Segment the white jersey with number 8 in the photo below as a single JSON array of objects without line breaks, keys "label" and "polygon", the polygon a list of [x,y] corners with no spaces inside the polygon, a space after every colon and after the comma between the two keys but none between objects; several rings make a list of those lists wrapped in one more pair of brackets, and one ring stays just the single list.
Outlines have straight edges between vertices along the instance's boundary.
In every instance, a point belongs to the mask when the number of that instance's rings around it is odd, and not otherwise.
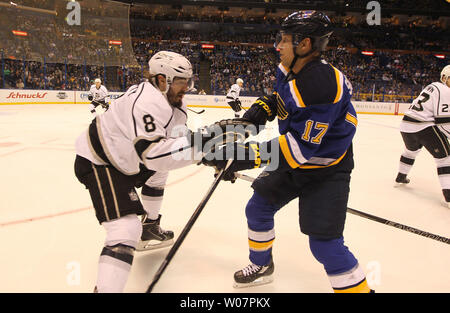
[{"label": "white jersey with number 8", "polygon": [[[97,127],[99,138],[106,155],[113,166],[126,175],[131,175],[139,172],[139,164],[144,163],[146,167],[152,170],[163,172],[182,167],[195,162],[186,134],[187,130],[186,126],[187,116],[185,103],[179,109],[169,104],[166,98],[161,92],[147,81],[129,88],[125,94],[115,100],[109,110],[96,118]],[[96,164],[102,164],[91,145],[89,141],[88,133],[86,132],[77,139],[76,148],[77,154]]]}]

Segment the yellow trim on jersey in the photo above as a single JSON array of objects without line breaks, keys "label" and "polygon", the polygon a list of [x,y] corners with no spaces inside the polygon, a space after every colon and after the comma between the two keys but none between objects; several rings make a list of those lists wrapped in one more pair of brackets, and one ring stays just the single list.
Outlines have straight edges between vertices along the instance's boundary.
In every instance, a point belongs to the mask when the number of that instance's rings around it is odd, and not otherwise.
[{"label": "yellow trim on jersey", "polygon": [[352,124],[356,127],[357,127],[358,122],[356,117],[349,113],[347,113],[346,116],[345,120]]},{"label": "yellow trim on jersey", "polygon": [[370,288],[367,283],[366,279],[365,279],[358,285],[350,288],[342,289],[334,289],[334,292],[337,293],[370,293]]},{"label": "yellow trim on jersey", "polygon": [[341,161],[344,157],[346,155],[347,151],[343,154],[343,155],[331,163],[327,165],[322,166],[308,165],[300,165],[299,168],[306,169],[313,169],[329,167],[335,165]]},{"label": "yellow trim on jersey", "polygon": [[278,136],[279,140],[279,144],[284,157],[287,162],[291,168],[311,169],[315,169],[328,167],[333,166],[337,164],[343,159],[347,152],[347,151],[341,156],[330,164],[321,166],[317,165],[302,165],[296,162],[294,157],[292,155],[285,135]]},{"label": "yellow trim on jersey", "polygon": [[289,69],[285,67],[282,63],[278,63],[280,64],[278,66],[285,76],[289,73]]},{"label": "yellow trim on jersey", "polygon": [[248,241],[250,249],[254,250],[263,251],[267,250],[271,248],[275,239],[270,240],[272,241],[264,242],[256,242],[249,239]]},{"label": "yellow trim on jersey", "polygon": [[295,95],[291,93],[298,106],[302,107],[306,107],[306,105],[304,103],[300,93],[296,85],[296,81],[295,79],[289,82],[289,83],[291,86],[291,90],[294,90]]},{"label": "yellow trim on jersey", "polygon": [[338,70],[333,66],[332,66],[335,72],[336,81],[337,87],[337,93],[335,98],[333,102],[334,103],[336,103],[341,99],[343,90],[340,79],[341,75],[339,70]]},{"label": "yellow trim on jersey", "polygon": [[295,160],[292,155],[289,148],[286,137],[285,135],[281,135],[280,137],[279,135],[279,144],[285,159],[290,166],[292,168],[296,168],[300,166]]}]

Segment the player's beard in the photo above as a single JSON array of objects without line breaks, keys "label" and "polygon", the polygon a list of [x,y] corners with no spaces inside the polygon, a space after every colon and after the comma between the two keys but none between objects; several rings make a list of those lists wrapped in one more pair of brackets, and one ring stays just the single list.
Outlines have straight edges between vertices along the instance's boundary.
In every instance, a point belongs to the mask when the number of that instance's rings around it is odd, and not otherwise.
[{"label": "player's beard", "polygon": [[182,105],[182,99],[185,93],[184,91],[181,91],[177,93],[174,93],[172,89],[170,87],[167,93],[167,97],[168,101],[172,106],[180,108]]}]

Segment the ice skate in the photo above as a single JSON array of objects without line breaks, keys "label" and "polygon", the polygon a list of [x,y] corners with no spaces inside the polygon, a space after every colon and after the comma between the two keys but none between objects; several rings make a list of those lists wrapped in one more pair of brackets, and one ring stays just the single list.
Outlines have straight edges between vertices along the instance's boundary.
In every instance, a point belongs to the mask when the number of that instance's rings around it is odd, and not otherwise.
[{"label": "ice skate", "polygon": [[407,177],[407,175],[406,174],[398,173],[397,177],[395,181],[397,186],[400,186],[408,184],[410,181]]},{"label": "ice skate", "polygon": [[274,263],[271,261],[268,265],[264,266],[259,266],[252,263],[247,266],[241,270],[237,271],[234,275],[234,279],[235,283],[234,283],[233,287],[238,288],[242,288],[267,284],[273,281]]},{"label": "ice skate", "polygon": [[136,250],[139,251],[144,251],[157,249],[169,246],[173,244],[174,232],[170,231],[163,230],[160,226],[161,215],[160,214],[157,220],[153,220],[149,219],[144,216],[143,221],[143,230],[140,242],[138,244]]}]

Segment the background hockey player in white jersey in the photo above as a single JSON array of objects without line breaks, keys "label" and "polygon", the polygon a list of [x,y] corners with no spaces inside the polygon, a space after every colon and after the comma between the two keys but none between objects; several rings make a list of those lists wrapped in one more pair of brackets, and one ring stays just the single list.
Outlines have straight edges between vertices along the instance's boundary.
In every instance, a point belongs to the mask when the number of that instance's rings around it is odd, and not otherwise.
[{"label": "background hockey player in white jersey", "polygon": [[98,78],[95,80],[93,85],[91,85],[89,92],[88,98],[91,102],[90,107],[90,112],[94,114],[96,114],[96,107],[100,105],[106,110],[109,108],[109,98],[108,91],[105,86],[101,84],[101,80]]},{"label": "background hockey player in white jersey", "polygon": [[[76,146],[75,173],[78,179],[89,191],[98,221],[106,229],[106,240],[100,256],[96,288],[97,292],[123,292],[132,263],[135,249],[144,250],[155,247],[152,244],[164,244],[173,238],[173,232],[161,230],[159,210],[160,210],[168,171],[199,162],[203,155],[203,149],[218,128],[226,130],[226,125],[222,121],[193,133],[186,129],[187,116],[183,96],[193,85],[191,64],[185,57],[173,52],[162,51],[155,54],[149,61],[150,81],[130,87],[125,94],[115,100],[114,105],[107,111],[94,119],[88,129],[77,138]],[[136,191],[135,187],[142,187],[142,203]],[[139,220],[138,215],[144,215],[143,221]]]},{"label": "background hockey player in white jersey", "polygon": [[446,65],[441,72],[440,81],[434,82],[428,85],[413,102],[405,114],[400,126],[400,131],[406,147],[400,158],[399,172],[396,179],[396,183],[401,184],[406,184],[410,182],[407,176],[413,165],[416,157],[424,146],[434,158],[437,166],[437,172],[447,206],[450,208],[450,146],[448,140],[450,133],[450,65]]},{"label": "background hockey player in white jersey", "polygon": [[235,113],[235,117],[239,118],[242,110],[241,101],[240,103],[239,97],[240,91],[243,87],[244,81],[240,78],[236,79],[236,83],[232,85],[226,96],[226,100]]}]

